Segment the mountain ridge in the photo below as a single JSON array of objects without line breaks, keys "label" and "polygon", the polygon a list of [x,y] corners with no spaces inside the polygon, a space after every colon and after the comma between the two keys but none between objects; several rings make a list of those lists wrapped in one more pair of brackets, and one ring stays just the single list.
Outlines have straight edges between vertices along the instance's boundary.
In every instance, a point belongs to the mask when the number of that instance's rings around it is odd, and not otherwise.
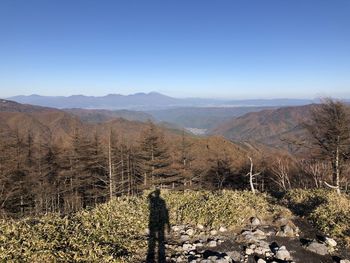
[{"label": "mountain ridge", "polygon": [[99,109],[115,110],[119,109],[142,110],[149,110],[166,109],[180,107],[242,107],[247,106],[251,107],[256,106],[270,106],[294,106],[310,104],[314,102],[314,100],[308,99],[290,99],[286,98],[278,99],[249,99],[245,100],[221,99],[191,98],[175,98],[156,92],[145,93],[142,92],[128,95],[114,94],[108,94],[104,96],[88,96],[82,95],[60,96],[43,96],[35,94],[27,96],[23,95],[14,96],[6,99],[22,103],[48,107],[52,107],[61,109],[66,108]]}]

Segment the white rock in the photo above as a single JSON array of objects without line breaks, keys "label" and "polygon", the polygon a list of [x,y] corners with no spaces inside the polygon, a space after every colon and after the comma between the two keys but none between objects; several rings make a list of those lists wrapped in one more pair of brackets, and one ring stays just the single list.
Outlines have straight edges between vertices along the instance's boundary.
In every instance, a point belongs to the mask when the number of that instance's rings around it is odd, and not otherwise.
[{"label": "white rock", "polygon": [[184,245],[183,243],[182,249],[185,251],[187,251],[195,249],[195,245],[194,247],[193,245],[189,243],[185,243]]},{"label": "white rock", "polygon": [[208,247],[216,247],[217,246],[217,242],[214,240],[213,240],[208,243]]},{"label": "white rock", "polygon": [[183,235],[181,235],[180,239],[183,241],[188,241],[190,239],[189,236],[190,235],[185,234]]},{"label": "white rock", "polygon": [[344,259],[339,261],[341,262],[339,263],[350,263],[350,260]]},{"label": "white rock", "polygon": [[197,224],[197,228],[200,230],[203,230],[204,228],[205,227],[201,224]]},{"label": "white rock", "polygon": [[210,235],[214,235],[212,236],[217,235],[218,231],[216,230],[211,230],[210,233]]},{"label": "white rock", "polygon": [[285,246],[281,246],[277,251],[276,254],[276,258],[282,260],[290,260],[291,257],[289,252],[286,248]]},{"label": "white rock", "polygon": [[192,228],[190,228],[186,230],[186,234],[190,236],[193,236],[195,232]]},{"label": "white rock", "polygon": [[176,226],[172,226],[171,229],[175,232],[177,232],[181,230],[182,228],[180,226],[174,225]]},{"label": "white rock", "polygon": [[250,248],[247,248],[245,251],[246,256],[247,255],[250,255],[254,253],[254,250]]},{"label": "white rock", "polygon": [[252,219],[251,217],[251,225],[253,226],[257,226],[261,224],[260,218],[259,220],[257,217],[253,217]]},{"label": "white rock", "polygon": [[197,241],[193,244],[197,247],[203,247],[203,242],[200,240]]},{"label": "white rock", "polygon": [[326,237],[325,240],[325,242],[328,246],[333,247],[337,246],[337,243],[334,239]]},{"label": "white rock", "polygon": [[219,228],[219,232],[225,232],[228,230],[224,227],[222,226]]},{"label": "white rock", "polygon": [[258,259],[257,263],[266,263],[266,261],[260,258],[261,259]]}]

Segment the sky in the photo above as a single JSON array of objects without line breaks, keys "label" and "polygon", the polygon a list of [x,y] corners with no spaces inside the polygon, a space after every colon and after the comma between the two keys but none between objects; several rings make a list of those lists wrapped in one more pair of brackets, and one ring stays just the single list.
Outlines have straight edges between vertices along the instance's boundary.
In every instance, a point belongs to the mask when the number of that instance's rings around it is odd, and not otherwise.
[{"label": "sky", "polygon": [[0,97],[35,94],[55,96],[79,94],[99,96],[113,93],[124,94],[154,91],[176,97],[201,97],[242,99],[247,98],[313,98],[327,96],[350,99],[350,1],[346,0],[189,0],[129,0],[125,1],[89,0],[0,0]]}]

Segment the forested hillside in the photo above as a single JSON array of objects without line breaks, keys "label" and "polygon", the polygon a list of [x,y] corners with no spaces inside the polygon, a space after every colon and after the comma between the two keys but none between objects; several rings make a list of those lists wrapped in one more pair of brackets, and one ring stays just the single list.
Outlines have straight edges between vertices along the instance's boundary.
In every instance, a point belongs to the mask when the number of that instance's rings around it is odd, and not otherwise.
[{"label": "forested hillside", "polygon": [[[51,212],[67,213],[108,200],[116,196],[137,194],[153,186],[175,189],[248,189],[254,186],[257,190],[264,191],[285,190],[296,187],[321,186],[323,180],[328,180],[330,167],[326,160],[293,156],[286,152],[265,146],[261,144],[235,142],[219,137],[202,138],[187,134],[183,131],[159,127],[151,122],[144,123],[115,118],[103,122],[95,123],[84,122],[75,116],[60,110],[20,104],[3,100],[0,105],[1,188],[1,210],[4,215],[18,216]],[[252,185],[246,175],[252,164],[259,175],[253,178]],[[346,184],[347,180],[346,173],[342,178],[342,185]],[[265,120],[269,120],[274,114],[267,114]],[[286,112],[287,108],[280,111]]]}]

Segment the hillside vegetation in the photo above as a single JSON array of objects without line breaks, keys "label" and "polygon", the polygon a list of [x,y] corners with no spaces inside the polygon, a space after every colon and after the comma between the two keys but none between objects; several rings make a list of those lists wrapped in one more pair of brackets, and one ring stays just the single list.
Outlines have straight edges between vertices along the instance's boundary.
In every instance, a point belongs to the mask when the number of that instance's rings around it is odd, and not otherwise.
[{"label": "hillside vegetation", "polygon": [[283,199],[284,203],[292,209],[297,214],[304,216],[312,222],[319,229],[330,235],[345,238],[350,245],[350,199],[349,195],[344,194],[340,196],[333,191],[329,191],[322,189],[305,190],[299,189],[294,189],[287,192]]},{"label": "hillside vegetation", "polygon": [[[84,210],[69,216],[61,217],[57,214],[50,214],[42,217],[32,218],[25,218],[17,221],[11,220],[0,220],[0,259],[9,262],[141,262],[137,258],[144,254],[147,244],[146,229],[148,225],[149,210],[147,192],[142,196],[138,197],[122,198],[99,205],[91,210]],[[206,191],[191,192],[162,192],[161,197],[165,200],[169,213],[170,224],[188,224],[192,225],[201,224],[208,227],[217,227],[224,225],[230,229],[234,230],[246,224],[250,217],[256,216],[262,218],[270,217],[282,213],[286,214],[286,209],[271,203],[271,198],[267,195],[254,195],[250,192],[240,191],[218,191],[214,193]]]},{"label": "hillside vegetation", "polygon": [[276,109],[270,109],[248,113],[238,118],[234,118],[219,125],[211,131],[211,134],[218,134],[232,140],[242,141],[255,141],[279,147],[284,146],[280,138],[290,137],[294,138],[296,136],[304,135],[300,124],[310,119],[311,111],[316,105],[305,105],[307,106],[291,107],[284,107]]}]

